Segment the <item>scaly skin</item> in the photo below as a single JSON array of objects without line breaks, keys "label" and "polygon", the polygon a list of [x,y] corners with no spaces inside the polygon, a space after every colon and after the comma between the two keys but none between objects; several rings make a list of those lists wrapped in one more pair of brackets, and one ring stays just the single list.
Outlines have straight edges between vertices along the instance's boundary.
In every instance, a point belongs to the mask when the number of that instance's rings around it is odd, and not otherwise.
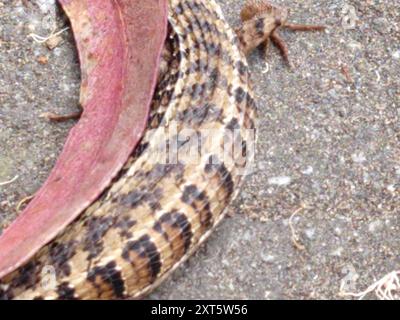
[{"label": "scaly skin", "polygon": [[[235,33],[224,20],[219,6],[212,0],[170,0],[169,7],[170,38],[165,47],[158,86],[154,99],[149,127],[140,145],[110,188],[58,237],[39,251],[33,259],[23,267],[2,279],[0,283],[0,298],[11,299],[83,299],[138,298],[150,292],[190,255],[206,238],[223,217],[226,208],[235,195],[242,180],[245,167],[252,161],[251,150],[253,149],[256,109],[249,83],[247,64],[245,55],[270,38],[276,28],[286,22],[286,11],[271,6],[264,1],[250,1],[242,13],[243,26]],[[197,134],[206,135],[211,129],[213,134],[200,140],[201,151],[196,161],[184,150],[188,146],[183,142],[177,144],[179,161],[167,164],[160,151],[169,143],[169,150],[174,149],[165,132],[172,138],[178,133],[194,138]],[[216,150],[223,147],[226,151],[238,146],[249,152],[244,162],[241,155],[231,152],[224,153],[224,160]],[[45,285],[49,278],[44,272],[49,265],[55,272],[55,285]]]}]

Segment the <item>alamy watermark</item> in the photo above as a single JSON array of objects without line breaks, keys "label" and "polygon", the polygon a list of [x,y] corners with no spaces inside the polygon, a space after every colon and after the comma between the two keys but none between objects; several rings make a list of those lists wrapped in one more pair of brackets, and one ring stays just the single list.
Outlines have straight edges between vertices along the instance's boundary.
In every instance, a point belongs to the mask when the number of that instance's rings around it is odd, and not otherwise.
[{"label": "alamy watermark", "polygon": [[252,173],[254,168],[256,133],[255,129],[232,128],[226,129],[205,129],[197,130],[186,127],[180,129],[177,122],[171,121],[166,128],[160,128],[152,130],[148,133],[152,141],[157,141],[157,144],[152,146],[151,153],[147,158],[147,161],[154,165],[176,165],[178,164],[188,166],[215,165],[223,164],[228,170],[233,171],[238,175],[247,175]]}]

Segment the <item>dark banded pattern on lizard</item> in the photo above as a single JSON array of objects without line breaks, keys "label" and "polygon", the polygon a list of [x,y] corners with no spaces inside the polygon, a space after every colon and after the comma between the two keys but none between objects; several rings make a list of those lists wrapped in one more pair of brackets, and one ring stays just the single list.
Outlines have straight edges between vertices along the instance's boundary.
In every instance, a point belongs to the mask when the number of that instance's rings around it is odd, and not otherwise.
[{"label": "dark banded pattern on lizard", "polygon": [[[249,83],[247,63],[244,55],[268,39],[274,30],[286,20],[286,13],[262,1],[250,1],[242,16],[244,24],[237,34],[226,23],[219,7],[214,0],[169,0],[170,39],[166,44],[160,71],[160,76],[147,131],[141,143],[119,175],[101,197],[60,235],[37,253],[29,263],[0,281],[0,299],[80,299],[139,298],[151,291],[188,257],[208,236],[223,217],[226,208],[237,192],[246,168],[252,160],[256,112],[256,107]],[[43,273],[50,267],[56,274],[54,286],[48,283],[48,274]],[[188,141],[199,141],[194,157],[188,151]],[[219,147],[225,150],[224,157],[218,152]]]}]

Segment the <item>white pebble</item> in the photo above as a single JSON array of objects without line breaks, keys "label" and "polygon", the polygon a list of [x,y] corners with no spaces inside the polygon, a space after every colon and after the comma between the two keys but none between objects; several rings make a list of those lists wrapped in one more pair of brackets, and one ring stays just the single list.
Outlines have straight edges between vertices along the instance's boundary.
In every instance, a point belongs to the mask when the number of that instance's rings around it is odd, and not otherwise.
[{"label": "white pebble", "polygon": [[376,220],[376,221],[371,222],[368,227],[368,229],[370,233],[374,233],[380,231],[382,229],[383,225],[383,224],[380,220]]},{"label": "white pebble", "polygon": [[51,10],[54,10],[55,8],[55,0],[38,0],[38,4],[40,9],[43,13],[47,13]]},{"label": "white pebble", "polygon": [[316,229],[314,228],[309,228],[305,230],[305,235],[306,235],[308,239],[313,240],[315,237]]},{"label": "white pebble", "polygon": [[314,171],[313,167],[311,166],[309,166],[304,170],[301,172],[305,175],[311,175]]},{"label": "white pebble", "polygon": [[366,161],[367,159],[364,153],[362,152],[357,152],[359,153],[354,153],[352,156],[352,160],[356,163],[362,163]]},{"label": "white pebble", "polygon": [[397,190],[396,189],[395,185],[389,185],[387,188],[387,190],[393,193]]},{"label": "white pebble", "polygon": [[275,261],[275,257],[273,255],[267,254],[263,252],[262,254],[261,252],[261,258],[263,262],[267,263],[271,263]]},{"label": "white pebble", "polygon": [[340,247],[330,253],[331,256],[341,257],[344,250],[344,248]]},{"label": "white pebble", "polygon": [[335,235],[337,236],[341,236],[342,234],[342,229],[339,227],[335,227],[334,230]]},{"label": "white pebble", "polygon": [[291,177],[285,176],[281,176],[277,177],[273,177],[268,179],[268,182],[270,185],[285,186],[289,185],[292,181]]}]

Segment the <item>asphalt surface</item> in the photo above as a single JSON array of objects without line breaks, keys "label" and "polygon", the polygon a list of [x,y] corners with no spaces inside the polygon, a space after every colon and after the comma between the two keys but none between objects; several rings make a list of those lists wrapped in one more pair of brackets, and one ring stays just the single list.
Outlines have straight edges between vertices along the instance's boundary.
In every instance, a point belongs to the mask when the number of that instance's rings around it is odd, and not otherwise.
[{"label": "asphalt surface", "polygon": [[[390,272],[400,269],[400,143],[400,5],[398,1],[285,0],[275,2],[291,7],[291,21],[324,24],[330,27],[323,33],[301,33],[281,32],[290,46],[290,55],[294,68],[288,69],[275,49],[271,47],[266,61],[260,51],[249,58],[259,106],[259,139],[255,173],[250,176],[239,197],[228,209],[230,215],[199,251],[150,297],[168,299],[341,299],[340,290],[359,292]],[[79,93],[79,66],[72,36],[68,29],[60,35],[62,41],[52,50],[32,39],[29,34],[48,35],[53,29],[62,30],[67,24],[53,0],[0,0],[0,183],[16,178],[12,183],[0,186],[0,230],[17,216],[16,204],[23,198],[35,192],[47,177],[73,123],[52,124],[39,117],[44,112],[68,113],[76,111]],[[231,25],[237,25],[239,10],[244,1],[219,0]]]}]

